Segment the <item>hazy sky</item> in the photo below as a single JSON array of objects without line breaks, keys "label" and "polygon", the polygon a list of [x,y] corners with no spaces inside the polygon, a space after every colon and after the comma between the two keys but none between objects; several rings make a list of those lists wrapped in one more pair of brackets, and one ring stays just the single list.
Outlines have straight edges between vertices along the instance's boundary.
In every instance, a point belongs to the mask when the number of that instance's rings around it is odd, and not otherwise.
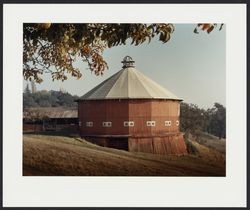
[{"label": "hazy sky", "polygon": [[[46,89],[47,90],[58,90],[62,88],[69,93],[81,96],[101,82],[115,73],[120,70],[122,66],[121,61],[127,55],[131,56],[135,62],[135,67],[149,77],[184,100],[184,102],[197,104],[199,107],[206,108],[212,107],[215,101],[225,105],[226,97],[226,33],[225,26],[221,31],[215,30],[209,34],[202,32],[198,34],[192,33],[196,25],[192,24],[175,24],[175,30],[169,42],[163,44],[156,38],[151,41],[150,44],[145,43],[139,46],[133,46],[128,42],[126,46],[118,46],[104,51],[104,57],[108,64],[109,68],[102,76],[96,76],[89,71],[85,63],[77,61],[76,66],[83,72],[83,77],[79,80],[69,77],[67,81],[62,82],[58,81],[52,82],[50,75],[44,76],[44,82],[36,86],[38,90]],[[25,81],[24,86],[27,85]]]}]

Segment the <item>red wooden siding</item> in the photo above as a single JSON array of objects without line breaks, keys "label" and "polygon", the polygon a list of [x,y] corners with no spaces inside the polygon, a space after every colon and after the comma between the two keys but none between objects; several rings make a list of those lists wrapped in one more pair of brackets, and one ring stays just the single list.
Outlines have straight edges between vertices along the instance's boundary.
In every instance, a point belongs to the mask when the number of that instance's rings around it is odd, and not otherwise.
[{"label": "red wooden siding", "polygon": [[[153,153],[158,154],[182,154],[186,153],[186,147],[184,142],[182,133],[180,133],[179,128],[176,124],[176,121],[179,120],[179,105],[180,101],[173,100],[141,99],[120,100],[116,99],[117,100],[93,100],[79,101],[79,111],[78,116],[81,123],[80,130],[80,136],[87,136],[91,137],[93,143],[99,144],[99,145],[132,151]],[[134,127],[124,127],[124,121],[134,121]],[[112,127],[103,127],[101,122],[112,122]],[[147,121],[155,121],[155,126],[147,126]],[[85,122],[93,122],[93,127],[87,127]],[[165,126],[165,121],[171,121],[171,126]],[[119,137],[114,138],[114,135],[119,135]]]},{"label": "red wooden siding", "polygon": [[184,136],[180,133],[178,134],[166,136],[163,136],[143,138],[137,137],[139,138],[129,138],[129,151],[136,152],[141,152],[159,154],[185,154],[187,153],[186,146],[183,137]]},{"label": "red wooden siding", "polygon": [[43,131],[43,125],[39,124],[23,124],[23,132],[34,132]]},{"label": "red wooden siding", "polygon": [[[165,100],[105,100],[101,101],[95,100],[88,101],[79,101],[79,120],[82,124],[80,129],[82,135],[151,135],[160,133],[179,132],[179,126],[176,126],[176,121],[179,120],[179,116],[177,116],[179,105],[179,101]],[[134,121],[134,127],[124,127],[124,121]],[[112,122],[112,127],[103,127],[101,122],[107,122],[105,121]],[[147,121],[155,121],[156,125],[153,127],[147,127]],[[165,126],[165,121],[169,120],[173,121],[172,122],[171,126]],[[93,122],[93,127],[86,127],[86,122]]]},{"label": "red wooden siding", "polygon": [[[87,101],[79,102],[79,120],[82,124],[80,128],[81,135],[124,135],[128,134],[128,127],[123,127],[123,122],[128,120],[128,102],[123,100],[119,101],[119,100],[114,101],[112,100],[108,100],[102,101],[94,100],[92,101]],[[103,127],[101,122],[112,122],[112,127]],[[93,122],[93,127],[86,127],[86,122],[90,122],[89,121]]]}]

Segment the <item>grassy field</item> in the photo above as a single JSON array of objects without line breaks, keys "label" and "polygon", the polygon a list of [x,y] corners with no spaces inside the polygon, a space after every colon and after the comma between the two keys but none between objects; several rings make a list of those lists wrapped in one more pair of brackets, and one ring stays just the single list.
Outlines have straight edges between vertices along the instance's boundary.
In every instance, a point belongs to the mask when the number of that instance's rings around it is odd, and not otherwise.
[{"label": "grassy field", "polygon": [[210,148],[212,148],[224,154],[225,154],[226,150],[225,144],[226,146],[226,140],[224,139],[219,139],[216,137],[214,137],[214,136],[207,133],[201,133],[198,140],[199,143],[206,146]]},{"label": "grassy field", "polygon": [[[170,155],[157,155],[142,153],[135,153],[108,148],[101,147],[90,143],[79,138],[58,136],[25,134],[23,136],[23,175],[26,176],[225,176],[225,154],[221,150],[223,146],[220,141],[219,151],[212,146],[215,139],[206,139],[204,145],[196,141],[190,140],[192,144],[198,151],[194,154],[184,155],[180,156]],[[225,150],[225,140],[224,142],[224,152]]]}]

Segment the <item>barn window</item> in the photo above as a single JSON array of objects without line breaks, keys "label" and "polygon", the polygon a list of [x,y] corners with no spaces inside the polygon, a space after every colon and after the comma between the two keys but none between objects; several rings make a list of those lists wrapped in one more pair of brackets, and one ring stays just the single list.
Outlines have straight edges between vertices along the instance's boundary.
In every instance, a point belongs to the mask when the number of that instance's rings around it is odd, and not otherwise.
[{"label": "barn window", "polygon": [[147,126],[151,127],[149,126],[155,126],[156,122],[155,124],[155,121],[147,121]]},{"label": "barn window", "polygon": [[133,127],[134,126],[134,122],[132,121],[124,121],[124,127]]},{"label": "barn window", "polygon": [[82,124],[81,120],[80,122],[79,120],[79,126],[83,125]]},{"label": "barn window", "polygon": [[134,122],[133,121],[129,121],[129,126],[132,127],[134,126]]},{"label": "barn window", "polygon": [[93,127],[93,122],[86,122],[86,127]]},{"label": "barn window", "polygon": [[165,121],[165,126],[171,126],[171,121]]},{"label": "barn window", "polygon": [[179,125],[179,121],[177,119],[176,124],[178,127]]},{"label": "barn window", "polygon": [[104,127],[112,127],[112,122],[103,122],[102,125]]}]

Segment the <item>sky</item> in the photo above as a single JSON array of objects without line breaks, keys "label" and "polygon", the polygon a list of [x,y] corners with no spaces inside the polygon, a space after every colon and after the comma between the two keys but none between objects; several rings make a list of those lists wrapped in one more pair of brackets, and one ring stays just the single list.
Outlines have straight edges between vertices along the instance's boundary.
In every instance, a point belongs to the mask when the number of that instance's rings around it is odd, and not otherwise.
[{"label": "sky", "polygon": [[[226,107],[226,33],[225,26],[220,32],[217,28],[209,34],[201,31],[198,35],[192,32],[196,26],[195,24],[174,24],[175,30],[170,40],[164,44],[156,37],[148,44],[146,41],[144,44],[137,46],[130,45],[130,41],[125,45],[118,46],[105,50],[103,56],[108,64],[109,70],[105,71],[103,76],[97,76],[89,71],[86,64],[79,60],[74,65],[81,70],[83,77],[78,80],[69,76],[67,80],[63,82],[59,81],[52,82],[51,75],[45,74],[43,83],[36,85],[37,90],[58,90],[62,89],[74,95],[82,96],[97,85],[123,68],[121,62],[126,55],[131,56],[135,62],[135,68],[161,85],[175,94],[185,102],[196,104],[201,108],[211,108],[216,101]],[[28,84],[24,80],[24,87]]]}]

